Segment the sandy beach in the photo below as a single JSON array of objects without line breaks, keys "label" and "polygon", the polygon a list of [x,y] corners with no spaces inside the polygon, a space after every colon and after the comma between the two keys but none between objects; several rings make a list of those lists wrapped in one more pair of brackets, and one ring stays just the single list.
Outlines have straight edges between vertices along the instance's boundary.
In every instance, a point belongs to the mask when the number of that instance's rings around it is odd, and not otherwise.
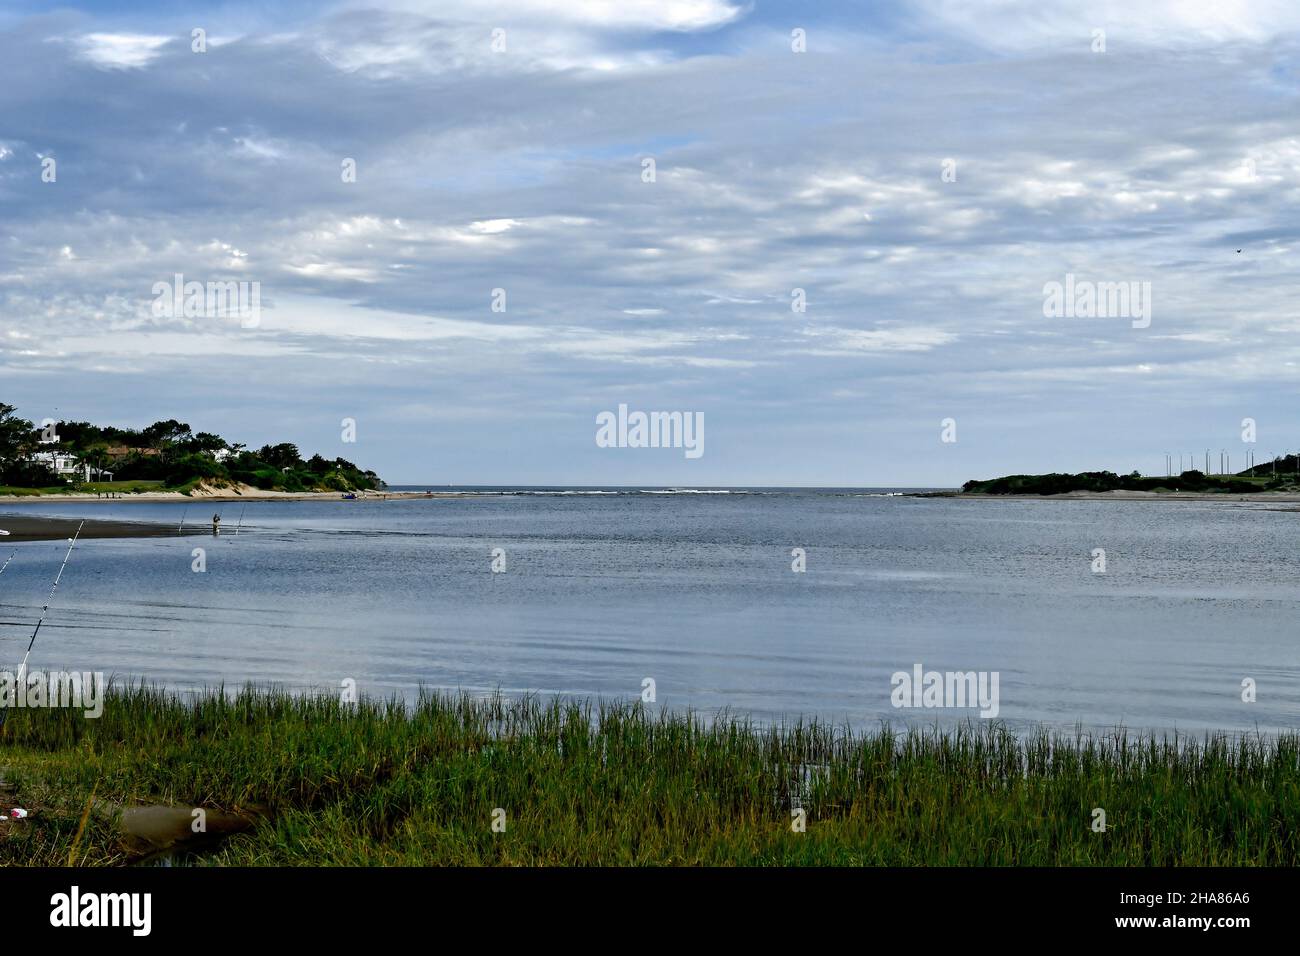
[{"label": "sandy beach", "polygon": [[[80,493],[64,493],[26,496],[0,495],[0,532],[0,547],[9,542],[55,540],[71,537],[76,531],[80,518],[53,517],[16,514],[8,506],[43,503],[110,504],[131,503],[186,502],[216,503],[248,501],[341,501],[340,492],[294,493],[266,491],[243,485],[224,489],[202,488],[189,495],[173,492],[143,492],[111,497]],[[201,520],[191,520],[181,532],[177,525],[116,520],[86,519],[81,534],[81,538],[133,538],[211,534],[210,525]],[[466,497],[462,494],[442,492],[389,492],[366,491],[357,493],[357,503],[416,498],[443,498]]]},{"label": "sandy beach", "polygon": [[[70,538],[76,533],[78,525],[83,524],[82,519],[74,518],[0,514],[0,529],[9,533],[0,537],[0,548],[11,542],[54,540]],[[85,519],[81,532],[81,539],[106,538],[128,538],[178,536],[177,526],[152,523]],[[201,525],[193,524],[185,533],[196,534],[205,530]]]},{"label": "sandy beach", "polygon": [[[258,489],[249,485],[225,487],[198,487],[189,494],[173,491],[150,491],[123,493],[115,497],[90,493],[65,492],[34,495],[0,495],[0,504],[10,504],[64,502],[92,503],[99,502],[155,502],[166,501],[189,502],[288,501],[321,501],[342,499],[341,492],[281,492]],[[447,498],[466,497],[463,493],[441,492],[390,491],[359,491],[356,500],[378,501],[394,499],[423,498]]]}]

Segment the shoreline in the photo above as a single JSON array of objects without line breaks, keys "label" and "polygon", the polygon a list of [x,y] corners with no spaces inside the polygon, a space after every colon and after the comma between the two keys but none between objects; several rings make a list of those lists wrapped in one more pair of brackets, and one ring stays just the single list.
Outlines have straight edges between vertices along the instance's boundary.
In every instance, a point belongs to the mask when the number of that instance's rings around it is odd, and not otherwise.
[{"label": "shoreline", "polygon": [[[341,492],[278,492],[246,487],[228,491],[208,490],[187,494],[176,491],[151,491],[124,493],[117,497],[81,492],[62,492],[47,494],[13,495],[0,494],[0,510],[11,504],[20,505],[46,503],[200,503],[330,501],[342,501]],[[1067,501],[1169,501],[1300,504],[1300,492],[1283,492],[1275,491],[1250,493],[1202,492],[1160,492],[1117,490],[1103,492],[1089,491],[1073,491],[1056,494],[993,494],[952,491],[895,492],[892,497],[927,499],[933,498],[990,501],[1006,500]],[[493,496],[471,491],[363,491],[356,494],[355,502],[370,502],[417,499],[455,499]]]},{"label": "shoreline", "polygon": [[0,549],[10,543],[59,540],[72,538],[81,524],[81,539],[113,539],[179,536],[204,532],[203,525],[195,524],[192,529],[182,533],[169,524],[134,522],[119,520],[88,519],[41,516],[15,515],[0,513],[0,529],[9,533],[0,537]]},{"label": "shoreline", "polygon": [[994,494],[955,492],[930,492],[910,494],[906,497],[997,501],[1002,500],[1031,500],[1054,501],[1064,500],[1087,501],[1181,501],[1204,502],[1246,502],[1300,504],[1300,493],[1292,492],[1225,493],[1203,492],[1152,492],[1116,490],[1106,492],[1084,491],[1074,491],[1051,495],[1039,494]]},{"label": "shoreline", "polygon": [[[273,501],[344,501],[340,492],[282,492],[251,489],[243,491],[190,493],[154,491],[124,493],[115,498],[92,493],[64,492],[48,494],[14,495],[0,495],[0,505],[52,502],[103,503],[146,502],[181,502],[185,503],[206,502]],[[456,498],[473,496],[465,493],[400,491],[396,492],[357,492],[356,501],[379,501],[416,498]]]},{"label": "shoreline", "polygon": [[[0,548],[9,543],[47,541],[71,538],[82,524],[81,539],[114,539],[176,537],[212,534],[209,523],[197,518],[182,529],[169,523],[21,514],[9,509],[8,504],[55,503],[82,503],[112,504],[128,502],[147,503],[227,503],[245,501],[340,501],[339,492],[298,493],[257,492],[239,495],[207,495],[192,498],[176,492],[143,492],[125,497],[113,498],[71,493],[36,496],[0,496],[0,532]],[[372,494],[358,494],[356,501],[384,501],[389,499],[471,497],[455,493],[396,492]]]},{"label": "shoreline", "polygon": [[182,532],[170,524],[160,524],[156,522],[124,522],[120,520],[92,518],[60,518],[44,515],[17,515],[0,513],[0,528],[9,535],[0,535],[0,550],[11,542],[28,541],[61,541],[76,534],[78,525],[82,525],[81,538],[169,537],[182,537],[204,533],[211,536],[212,530],[196,522]]}]

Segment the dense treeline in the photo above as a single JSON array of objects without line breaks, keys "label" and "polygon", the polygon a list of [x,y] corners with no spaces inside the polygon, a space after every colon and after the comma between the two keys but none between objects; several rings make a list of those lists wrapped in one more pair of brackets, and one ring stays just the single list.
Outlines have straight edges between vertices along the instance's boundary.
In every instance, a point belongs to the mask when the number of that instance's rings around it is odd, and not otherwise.
[{"label": "dense treeline", "polygon": [[253,450],[208,432],[194,432],[189,425],[171,418],[140,429],[126,429],[80,421],[41,427],[15,416],[15,407],[0,403],[0,485],[33,488],[56,487],[63,482],[47,463],[32,459],[38,453],[56,451],[68,454],[97,474],[110,471],[115,481],[157,481],[168,487],[183,487],[202,480],[218,483],[238,482],[269,490],[300,491],[327,490],[350,491],[383,487],[378,475],[342,458],[327,459],[317,453],[305,461],[296,445],[286,442]]},{"label": "dense treeline", "polygon": [[961,487],[964,493],[999,495],[1055,495],[1074,491],[1105,492],[1118,490],[1247,493],[1284,488],[1297,483],[1293,467],[1280,468],[1276,476],[1269,475],[1262,466],[1257,466],[1258,479],[1234,475],[1208,475],[1198,470],[1189,470],[1175,476],[1141,476],[1137,471],[1125,476],[1106,471],[1072,474],[1014,475],[985,480],[970,480]]}]

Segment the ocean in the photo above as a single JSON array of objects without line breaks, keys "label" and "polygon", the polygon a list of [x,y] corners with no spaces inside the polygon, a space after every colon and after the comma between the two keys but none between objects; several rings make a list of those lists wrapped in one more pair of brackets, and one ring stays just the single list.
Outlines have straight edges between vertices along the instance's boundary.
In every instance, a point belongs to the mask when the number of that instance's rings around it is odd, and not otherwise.
[{"label": "ocean", "polygon": [[[93,671],[185,689],[252,683],[335,692],[352,680],[359,692],[414,698],[420,689],[619,700],[654,699],[649,706],[750,718],[759,723],[815,718],[860,727],[945,724],[983,719],[973,706],[899,706],[898,674],[968,672],[997,679],[997,718],[1009,726],[1194,732],[1300,730],[1300,514],[1262,503],[1179,501],[985,500],[905,497],[895,489],[480,489],[476,497],[367,501],[22,504],[11,513],[116,518],[210,527],[212,512],[222,512],[222,534],[79,542],[28,665],[33,669]],[[67,542],[0,545],[18,555],[0,580],[0,669],[16,669]]]}]

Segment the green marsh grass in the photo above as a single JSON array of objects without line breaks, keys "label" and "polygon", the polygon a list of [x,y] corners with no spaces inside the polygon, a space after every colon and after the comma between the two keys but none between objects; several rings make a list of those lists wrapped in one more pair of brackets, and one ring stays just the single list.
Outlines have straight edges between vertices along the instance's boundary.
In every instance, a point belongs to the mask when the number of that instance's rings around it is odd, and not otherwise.
[{"label": "green marsh grass", "polygon": [[[1171,738],[1038,732],[1020,738],[996,723],[896,732],[885,727],[860,734],[815,722],[780,727],[653,713],[640,705],[423,695],[416,705],[366,699],[349,707],[330,697],[251,689],[181,697],[146,686],[112,689],[99,720],[71,710],[15,710],[0,733],[0,790],[33,811],[28,822],[0,824],[0,865],[66,865],[91,791],[98,796],[75,852],[81,866],[129,863],[113,818],[124,805],[155,803],[233,810],[255,808],[266,815],[252,833],[231,837],[196,861],[215,865],[1296,865],[1300,856],[1300,736]],[[807,831],[791,832],[791,806],[807,809]],[[1106,810],[1107,832],[1092,831],[1093,809]],[[492,832],[493,809],[506,810],[506,832]]]}]

